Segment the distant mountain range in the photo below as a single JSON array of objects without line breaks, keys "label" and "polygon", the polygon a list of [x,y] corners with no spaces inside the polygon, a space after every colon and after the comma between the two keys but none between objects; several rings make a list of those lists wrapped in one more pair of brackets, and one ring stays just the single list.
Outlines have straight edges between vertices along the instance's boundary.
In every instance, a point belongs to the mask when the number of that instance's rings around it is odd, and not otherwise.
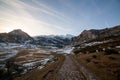
[{"label": "distant mountain range", "polygon": [[19,29],[15,30],[14,30],[8,33],[0,33],[0,42],[11,43],[16,43],[27,44],[31,44],[45,46],[51,46],[58,47],[62,47],[66,45],[70,45],[71,43],[71,38],[74,36],[69,34],[65,35],[54,35],[40,36],[32,37],[23,31]]},{"label": "distant mountain range", "polygon": [[38,36],[34,37],[34,41],[37,45],[48,46],[60,47],[64,47],[66,45],[70,45],[71,43],[71,38],[74,36],[70,35],[65,35],[67,36],[61,35],[49,35],[47,36]]},{"label": "distant mountain range", "polygon": [[115,48],[116,46],[120,46],[120,25],[110,28],[108,28],[97,30],[93,29],[89,30],[84,30],[81,34],[77,36],[72,38],[72,42],[73,42],[74,49],[73,51],[77,53],[82,52],[87,52],[87,51],[89,52],[100,51],[104,50],[108,48]]},{"label": "distant mountain range", "polygon": [[74,36],[69,34],[65,35],[45,35],[32,37],[23,31],[19,29],[11,31],[12,32],[6,33],[0,33],[0,42],[10,43],[14,43],[29,44],[44,46],[50,46],[59,47],[63,47],[67,45],[71,45],[71,42],[76,49],[83,47],[85,47],[85,45],[89,45],[93,43],[96,44],[94,43],[98,44],[99,42],[99,44],[103,42],[109,42],[118,41],[119,43],[120,39],[120,25],[117,26],[111,28],[107,28],[98,30],[93,29],[89,30],[85,30],[79,35],[75,37]]}]

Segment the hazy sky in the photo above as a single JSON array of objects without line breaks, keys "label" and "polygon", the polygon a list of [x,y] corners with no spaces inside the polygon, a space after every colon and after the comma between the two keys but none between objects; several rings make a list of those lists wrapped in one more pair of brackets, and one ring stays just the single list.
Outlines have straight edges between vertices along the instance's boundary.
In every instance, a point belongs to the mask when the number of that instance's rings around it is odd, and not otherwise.
[{"label": "hazy sky", "polygon": [[14,29],[21,29],[26,32],[32,36],[37,35],[48,35],[53,34],[57,35],[68,34],[78,35],[79,33],[85,29],[99,29],[107,27],[111,27],[120,24],[120,0],[0,0],[0,32],[8,32],[13,30]]}]

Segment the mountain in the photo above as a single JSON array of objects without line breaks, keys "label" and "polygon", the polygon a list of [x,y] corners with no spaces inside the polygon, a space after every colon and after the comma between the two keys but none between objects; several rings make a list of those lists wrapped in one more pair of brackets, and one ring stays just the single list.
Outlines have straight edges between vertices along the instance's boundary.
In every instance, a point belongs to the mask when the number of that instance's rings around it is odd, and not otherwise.
[{"label": "mountain", "polygon": [[63,47],[67,45],[70,45],[71,43],[71,38],[74,36],[69,34],[65,35],[55,35],[41,36],[32,37],[28,35],[28,34],[23,31],[19,29],[15,29],[17,30],[14,30],[8,33],[0,33],[0,42],[11,43],[19,43],[30,44],[44,46],[48,46],[59,47],[59,48]]},{"label": "mountain", "polygon": [[34,41],[35,39],[34,43],[37,45],[48,46],[60,47],[59,48],[63,47],[67,45],[70,45],[71,43],[71,38],[74,36],[70,35],[64,35],[66,36],[62,35],[50,35],[46,36],[38,36],[34,37]]},{"label": "mountain", "polygon": [[108,48],[115,48],[116,46],[120,46],[120,25],[116,26],[115,26],[111,28],[107,28],[98,30],[93,29],[89,30],[84,30],[81,34],[77,36],[72,38],[73,46],[75,47],[73,51],[77,53],[84,52],[91,52],[100,51],[104,50]]},{"label": "mountain", "polygon": [[87,42],[91,40],[99,38],[103,38],[115,36],[119,36],[120,34],[120,25],[110,28],[107,28],[99,30],[92,29],[90,30],[84,30],[81,34],[77,36],[72,39],[75,44],[76,41],[78,45],[78,43],[81,44],[85,42]]},{"label": "mountain", "polygon": [[33,40],[33,38],[31,37],[26,33],[19,29],[15,29],[17,30],[14,30],[8,33],[1,33],[0,36],[0,42],[4,42],[17,43],[23,43],[28,40]]}]

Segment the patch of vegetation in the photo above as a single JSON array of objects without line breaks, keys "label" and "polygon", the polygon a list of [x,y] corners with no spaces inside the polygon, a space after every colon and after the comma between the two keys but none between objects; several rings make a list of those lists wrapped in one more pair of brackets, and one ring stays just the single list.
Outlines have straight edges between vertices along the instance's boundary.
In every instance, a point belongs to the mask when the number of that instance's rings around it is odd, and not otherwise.
[{"label": "patch of vegetation", "polygon": [[101,37],[98,37],[89,41],[85,42],[87,43],[99,41],[105,41],[110,39],[117,40],[118,40],[119,35],[115,35],[117,36],[114,35],[113,36],[109,36],[103,37],[105,36]]},{"label": "patch of vegetation", "polygon": [[119,54],[118,51],[117,51],[113,49],[106,49],[105,52],[106,55],[115,54]]},{"label": "patch of vegetation", "polygon": [[109,57],[108,58],[112,60],[116,60],[116,58],[111,56]]},{"label": "patch of vegetation", "polygon": [[88,63],[91,62],[91,59],[87,58],[89,59],[86,59],[87,64]]},{"label": "patch of vegetation", "polygon": [[46,64],[44,68],[40,69],[38,69],[36,68],[25,74],[19,76],[14,79],[17,80],[56,80],[57,73],[60,68],[62,64],[65,59],[65,56],[62,54],[55,54],[57,53],[53,54],[55,53],[51,54],[55,56],[55,62],[49,63],[47,65]]},{"label": "patch of vegetation", "polygon": [[97,56],[96,55],[92,55],[93,58],[97,58]]},{"label": "patch of vegetation", "polygon": [[79,63],[84,65],[85,66],[101,80],[120,80],[120,55],[118,54],[112,54],[114,53],[107,55],[105,55],[105,52],[98,52],[100,53],[85,54],[73,55],[76,59],[76,61],[77,59]]},{"label": "patch of vegetation", "polygon": [[5,67],[6,68],[0,69],[0,79],[3,80],[13,80],[15,76],[19,75],[22,71],[23,73],[24,67],[20,65],[15,63],[14,60],[10,60],[6,62]]},{"label": "patch of vegetation", "polygon": [[[99,44],[98,44],[91,46],[87,46],[83,48],[79,48],[77,47],[72,51],[76,54],[79,54],[80,52],[87,53],[92,53],[96,52],[96,50],[100,52],[102,52],[104,47],[104,49],[108,49],[108,47],[112,48],[116,48],[114,47],[119,45],[120,45],[120,44],[119,40],[115,40],[110,42]],[[116,54],[115,50],[114,51]],[[112,51],[113,51],[113,50],[112,49]],[[108,51],[107,50],[107,52],[108,52]]]}]

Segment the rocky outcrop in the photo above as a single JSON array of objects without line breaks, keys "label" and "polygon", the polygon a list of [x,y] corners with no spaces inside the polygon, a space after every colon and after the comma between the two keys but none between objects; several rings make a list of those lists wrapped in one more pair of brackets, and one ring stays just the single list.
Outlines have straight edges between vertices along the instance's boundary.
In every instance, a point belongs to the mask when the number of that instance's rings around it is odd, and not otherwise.
[{"label": "rocky outcrop", "polygon": [[105,37],[109,37],[118,36],[120,35],[120,25],[110,28],[107,28],[99,30],[92,29],[90,30],[84,30],[81,34],[77,36],[72,39],[74,44],[81,44],[85,42],[87,42],[91,40],[99,38],[103,38],[104,40]]},{"label": "rocky outcrop", "polygon": [[115,46],[120,46],[120,26],[114,26],[116,27],[102,29],[100,30],[93,30],[95,29],[89,30],[84,30],[80,35],[75,37],[72,39],[74,48],[73,51],[75,54],[82,53],[88,53],[97,52],[104,51],[108,49],[114,49],[117,47]]}]

